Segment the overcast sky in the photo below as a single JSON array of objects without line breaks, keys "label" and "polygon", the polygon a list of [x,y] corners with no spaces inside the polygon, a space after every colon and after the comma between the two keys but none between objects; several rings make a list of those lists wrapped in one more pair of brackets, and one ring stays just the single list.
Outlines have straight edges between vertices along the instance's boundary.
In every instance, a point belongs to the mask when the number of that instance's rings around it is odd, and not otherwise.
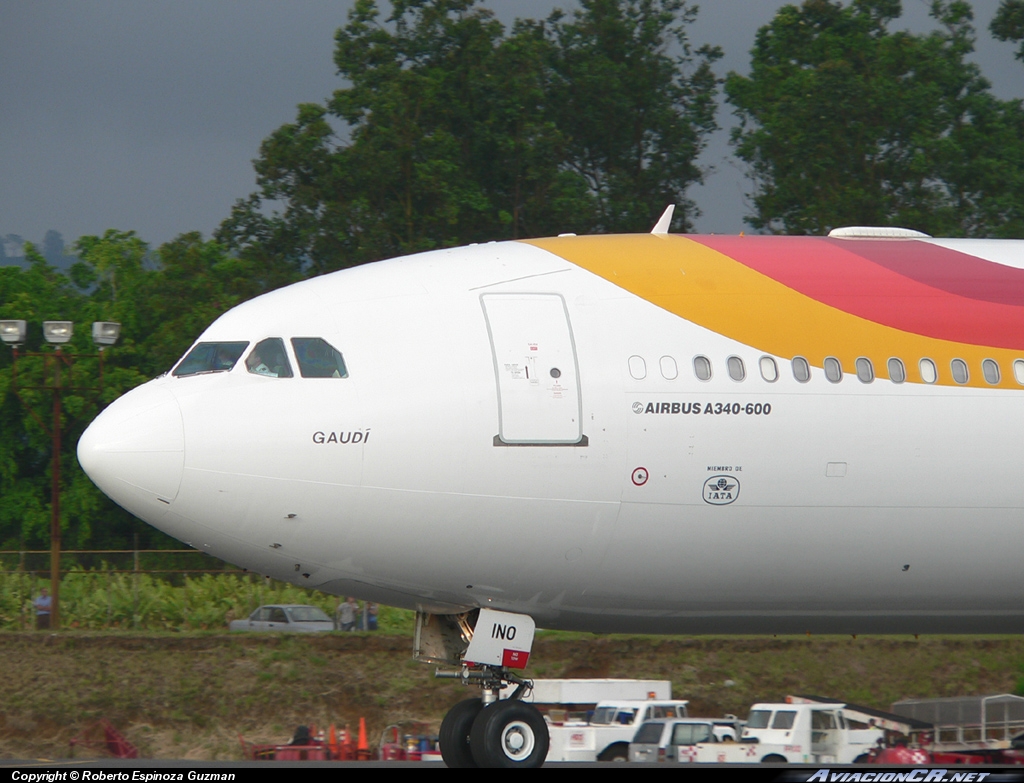
[{"label": "overcast sky", "polygon": [[[322,101],[341,85],[332,64],[333,32],[345,23],[351,0],[145,0],[0,0],[0,236],[14,233],[38,244],[48,228],[60,231],[67,242],[111,228],[134,230],[154,247],[186,231],[198,230],[207,235],[226,217],[233,202],[256,189],[251,162],[261,141],[280,125],[293,120],[298,102]],[[784,3],[779,0],[707,0],[690,34],[694,44],[719,44],[726,52],[718,72],[747,71],[754,34]],[[730,152],[726,129],[716,134],[701,162],[710,169],[706,184],[691,193],[703,213],[696,227],[705,232],[736,233],[742,229],[748,183]],[[987,28],[999,0],[976,0],[977,61],[1000,97],[1024,97],[1024,65],[1013,59],[1013,46],[991,40]],[[482,3],[508,24],[516,17],[545,17],[553,7],[574,8],[572,0],[488,0]],[[905,17],[893,26],[919,31],[930,28],[925,0],[904,0]],[[719,111],[719,124],[730,125],[728,106]]]}]

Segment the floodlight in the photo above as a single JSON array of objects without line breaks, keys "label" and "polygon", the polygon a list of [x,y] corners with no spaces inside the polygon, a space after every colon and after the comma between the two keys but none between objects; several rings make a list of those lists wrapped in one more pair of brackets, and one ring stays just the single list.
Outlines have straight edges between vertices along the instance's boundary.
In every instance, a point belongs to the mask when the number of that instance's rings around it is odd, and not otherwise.
[{"label": "floodlight", "polygon": [[73,328],[73,322],[69,321],[43,321],[43,334],[44,338],[48,343],[55,344],[62,344],[66,343],[71,339]]},{"label": "floodlight", "polygon": [[106,346],[113,345],[117,341],[120,332],[121,324],[116,322],[93,322],[92,327],[92,338],[95,344],[101,346]]},{"label": "floodlight", "polygon": [[0,320],[0,338],[5,343],[15,346],[19,346],[25,344],[26,332],[26,321],[22,320]]}]

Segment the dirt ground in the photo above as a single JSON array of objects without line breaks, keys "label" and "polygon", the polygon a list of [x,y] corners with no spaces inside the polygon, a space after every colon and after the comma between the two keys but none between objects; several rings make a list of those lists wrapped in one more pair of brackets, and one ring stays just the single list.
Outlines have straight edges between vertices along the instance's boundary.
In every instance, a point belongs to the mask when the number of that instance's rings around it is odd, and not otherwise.
[{"label": "dirt ground", "polygon": [[[318,634],[286,636],[251,634],[80,634],[0,633],[4,688],[0,703],[0,758],[68,758],[71,740],[101,717],[111,722],[148,758],[241,759],[239,735],[252,742],[287,742],[298,724],[357,728],[360,717],[365,718],[371,745],[376,745],[386,725],[425,722],[436,730],[445,711],[455,702],[474,694],[459,684],[434,678],[434,667],[413,662],[409,637],[378,634]],[[630,637],[540,633],[535,643],[528,677],[634,677],[672,680],[674,697],[691,699],[690,712],[697,715],[745,714],[752,702],[780,699],[791,692],[824,695],[883,709],[902,698],[1024,692],[1024,639],[1017,637],[778,637]],[[77,747],[76,757],[95,755]]]}]

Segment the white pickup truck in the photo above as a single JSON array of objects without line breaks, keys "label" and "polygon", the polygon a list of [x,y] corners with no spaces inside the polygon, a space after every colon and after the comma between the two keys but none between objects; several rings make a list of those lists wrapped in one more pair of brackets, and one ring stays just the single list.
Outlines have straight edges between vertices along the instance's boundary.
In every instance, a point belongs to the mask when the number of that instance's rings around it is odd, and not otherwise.
[{"label": "white pickup truck", "polygon": [[678,746],[677,761],[685,763],[827,763],[844,764],[866,761],[868,752],[883,735],[883,730],[846,718],[841,704],[832,703],[825,704],[757,703],[753,707],[737,743],[705,743]]},{"label": "white pickup truck", "polygon": [[589,721],[549,726],[550,746],[546,761],[603,761],[628,760],[629,745],[638,729],[645,721],[668,718],[687,718],[686,700],[625,700],[598,701]]}]

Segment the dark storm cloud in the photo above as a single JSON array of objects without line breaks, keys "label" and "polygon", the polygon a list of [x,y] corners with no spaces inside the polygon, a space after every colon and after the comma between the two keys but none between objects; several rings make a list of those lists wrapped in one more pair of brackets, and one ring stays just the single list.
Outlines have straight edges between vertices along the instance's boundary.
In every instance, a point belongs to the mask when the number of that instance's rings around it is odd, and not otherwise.
[{"label": "dark storm cloud", "polygon": [[[278,126],[294,118],[296,103],[322,100],[340,85],[331,60],[334,30],[344,23],[351,1],[284,3],[273,0],[169,1],[93,0],[88,3],[35,1],[3,3],[0,18],[0,234],[16,233],[39,242],[47,229],[58,229],[68,241],[109,228],[133,229],[154,245],[190,229],[210,233],[228,212],[232,203],[255,188],[251,162],[261,141]],[[691,34],[694,44],[721,44],[726,54],[719,71],[745,70],[756,29],[768,22],[781,1],[718,0],[704,3]],[[716,171],[693,194],[704,213],[697,226],[704,231],[735,232],[742,230],[744,179],[722,133],[717,134],[703,160]],[[1002,98],[1019,94],[1022,72],[1009,45],[993,42],[986,31],[997,0],[976,2],[980,63]],[[507,25],[516,16],[545,17],[557,3],[553,0],[492,0],[486,3]],[[906,0],[905,27],[928,29],[927,9],[923,0]],[[729,108],[720,109],[719,122],[730,122]]]}]

